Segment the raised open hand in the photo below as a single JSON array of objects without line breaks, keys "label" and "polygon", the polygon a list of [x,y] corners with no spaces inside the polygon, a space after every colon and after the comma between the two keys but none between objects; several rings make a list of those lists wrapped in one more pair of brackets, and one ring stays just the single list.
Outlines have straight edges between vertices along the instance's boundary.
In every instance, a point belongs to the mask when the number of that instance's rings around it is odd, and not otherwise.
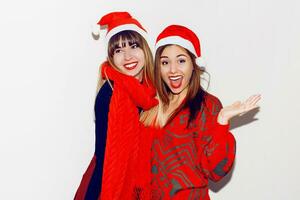
[{"label": "raised open hand", "polygon": [[247,100],[243,102],[239,101],[236,102],[231,105],[224,107],[220,110],[220,112],[218,116],[218,123],[223,125],[228,124],[228,121],[233,117],[239,115],[241,115],[253,109],[258,107],[257,102],[261,99],[261,95],[251,95]]}]

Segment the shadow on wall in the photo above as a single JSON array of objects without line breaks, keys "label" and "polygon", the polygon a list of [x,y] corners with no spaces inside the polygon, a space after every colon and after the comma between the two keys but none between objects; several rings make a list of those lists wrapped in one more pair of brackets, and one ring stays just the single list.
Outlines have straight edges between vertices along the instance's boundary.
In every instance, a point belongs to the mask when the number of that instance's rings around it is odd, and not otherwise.
[{"label": "shadow on wall", "polygon": [[[231,119],[230,124],[230,131],[231,131],[236,128],[246,125],[257,120],[259,120],[254,116],[259,112],[259,108],[255,108],[257,109],[252,110],[241,116],[238,116]],[[235,166],[235,163],[234,163],[230,172],[219,181],[217,182],[209,181],[209,189],[214,192],[216,193],[219,191],[226,185],[230,182]],[[237,150],[238,152],[238,149]]]},{"label": "shadow on wall", "polygon": [[230,121],[230,130],[232,130],[239,127],[246,125],[255,121],[258,120],[255,116],[259,111],[259,107],[257,108],[256,108],[248,112],[241,116],[237,116],[232,118]]}]

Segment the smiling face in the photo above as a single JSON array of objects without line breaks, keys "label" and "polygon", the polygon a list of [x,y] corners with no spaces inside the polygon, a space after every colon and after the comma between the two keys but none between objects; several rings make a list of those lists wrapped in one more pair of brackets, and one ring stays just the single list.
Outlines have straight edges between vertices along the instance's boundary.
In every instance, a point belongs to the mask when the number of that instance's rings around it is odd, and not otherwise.
[{"label": "smiling face", "polygon": [[187,51],[183,48],[177,45],[171,45],[164,48],[164,49],[161,54],[160,59],[160,70],[161,76],[164,82],[168,87],[173,94],[179,94],[183,92],[181,91],[187,91],[189,86],[190,81],[193,71],[193,64],[190,56]]},{"label": "smiling face", "polygon": [[127,40],[123,41],[121,38],[118,45],[115,48],[113,52],[113,62],[115,66],[116,67],[123,73],[130,76],[134,76],[135,77],[141,81],[142,77],[142,73],[145,62],[145,56],[143,51],[136,42],[131,42]]},{"label": "smiling face", "polygon": [[108,60],[114,68],[116,68],[121,72],[127,75],[136,77],[137,79],[141,81],[145,78],[145,83],[147,84],[151,83],[154,79],[154,70],[152,53],[150,49],[146,40],[138,33],[134,31],[129,30],[125,30],[118,33],[111,37],[108,43],[107,54],[108,52]]}]

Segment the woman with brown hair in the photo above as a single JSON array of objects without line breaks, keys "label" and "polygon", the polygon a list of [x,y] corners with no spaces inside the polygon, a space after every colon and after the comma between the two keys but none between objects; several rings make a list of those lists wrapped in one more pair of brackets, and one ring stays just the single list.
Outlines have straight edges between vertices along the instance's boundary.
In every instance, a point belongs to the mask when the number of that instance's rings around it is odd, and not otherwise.
[{"label": "woman with brown hair", "polygon": [[204,72],[202,65],[203,61],[201,57],[200,41],[193,31],[183,26],[177,25],[171,25],[164,29],[159,35],[156,42],[155,67],[154,73],[155,79],[154,83],[158,93],[159,99],[159,105],[151,110],[143,113],[141,120],[144,124],[156,127],[153,132],[152,153],[151,165],[152,167],[152,200],[165,199],[188,199],[209,200],[208,187],[208,179],[216,181],[224,177],[231,168],[235,157],[235,140],[233,136],[229,131],[229,120],[233,117],[249,111],[257,107],[256,103],[260,100],[260,95],[253,95],[244,102],[237,102],[229,106],[223,108],[221,103],[218,98],[210,94],[201,87],[201,76]]}]

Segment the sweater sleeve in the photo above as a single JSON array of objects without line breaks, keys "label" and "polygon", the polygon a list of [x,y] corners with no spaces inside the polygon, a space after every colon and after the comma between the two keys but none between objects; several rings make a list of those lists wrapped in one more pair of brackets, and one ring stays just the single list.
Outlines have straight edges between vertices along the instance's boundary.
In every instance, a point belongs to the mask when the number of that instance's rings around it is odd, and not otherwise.
[{"label": "sweater sleeve", "polygon": [[210,125],[203,136],[201,141],[204,141],[203,149],[200,156],[200,164],[203,171],[206,176],[210,179],[214,181],[218,181],[227,174],[230,170],[234,162],[235,156],[235,140],[233,135],[229,131],[229,125],[222,125],[217,122],[217,117],[219,112],[222,107],[221,101],[217,100],[215,106],[212,106],[220,109],[213,109],[213,112],[210,113],[211,117]]}]

